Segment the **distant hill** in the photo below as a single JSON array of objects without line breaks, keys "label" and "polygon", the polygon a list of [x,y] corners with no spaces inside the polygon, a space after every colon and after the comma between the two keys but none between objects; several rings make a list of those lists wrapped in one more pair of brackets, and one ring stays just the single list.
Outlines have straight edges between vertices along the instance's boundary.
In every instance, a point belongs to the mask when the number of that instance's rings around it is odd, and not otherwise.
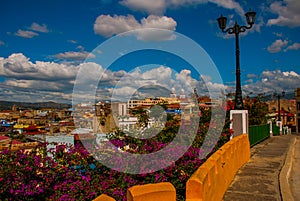
[{"label": "distant hill", "polygon": [[51,101],[47,102],[39,102],[35,103],[21,102],[3,101],[0,101],[0,110],[10,110],[14,104],[18,109],[39,109],[48,108],[57,109],[70,108],[72,107],[71,104],[61,103],[56,103]]},{"label": "distant hill", "polygon": [[[263,99],[264,101],[277,100],[277,96],[274,96],[269,94],[267,95],[263,95]],[[288,100],[295,99],[295,93],[286,93],[284,97],[279,97],[282,99],[286,99]]]}]

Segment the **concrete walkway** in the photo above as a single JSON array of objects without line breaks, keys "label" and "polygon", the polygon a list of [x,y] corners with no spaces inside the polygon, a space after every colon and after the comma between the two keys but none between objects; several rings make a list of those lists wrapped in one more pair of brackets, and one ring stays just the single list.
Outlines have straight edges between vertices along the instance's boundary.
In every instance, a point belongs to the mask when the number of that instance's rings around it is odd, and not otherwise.
[{"label": "concrete walkway", "polygon": [[291,172],[291,174],[289,178],[289,183],[292,195],[295,201],[300,200],[300,136],[298,135],[295,142],[293,156]]},{"label": "concrete walkway", "polygon": [[[223,201],[282,201],[282,195],[279,176],[282,168],[285,163],[287,154],[290,150],[290,146],[296,137],[293,135],[284,135],[282,136],[276,136],[269,138],[263,142],[251,148],[251,159],[239,170],[234,179],[232,183],[223,197]],[[298,172],[293,170],[291,174],[296,172]],[[298,167],[294,166],[294,170]],[[299,167],[298,170],[299,173]]]}]

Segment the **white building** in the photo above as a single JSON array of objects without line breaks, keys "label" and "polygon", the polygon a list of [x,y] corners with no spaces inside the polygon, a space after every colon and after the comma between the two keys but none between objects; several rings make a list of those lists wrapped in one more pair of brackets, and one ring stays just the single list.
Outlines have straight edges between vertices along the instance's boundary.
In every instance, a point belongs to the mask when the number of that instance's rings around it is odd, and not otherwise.
[{"label": "white building", "polygon": [[116,103],[111,103],[111,110],[113,115],[123,116],[127,116],[129,112],[128,109],[128,105],[127,103],[119,102],[114,102]]}]

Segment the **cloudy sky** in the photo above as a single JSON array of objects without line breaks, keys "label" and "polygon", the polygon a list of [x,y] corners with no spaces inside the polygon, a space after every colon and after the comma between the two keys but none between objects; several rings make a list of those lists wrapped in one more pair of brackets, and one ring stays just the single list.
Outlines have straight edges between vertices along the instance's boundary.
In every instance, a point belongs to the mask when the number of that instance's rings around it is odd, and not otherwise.
[{"label": "cloudy sky", "polygon": [[[68,102],[72,100],[73,89],[75,84],[82,83],[78,79],[79,72],[88,72],[87,76],[102,76],[91,80],[98,80],[100,84],[96,87],[97,98],[102,99],[112,98],[118,99],[120,95],[128,97],[148,95],[147,91],[156,95],[162,95],[173,89],[178,93],[182,92],[189,93],[195,86],[199,87],[198,93],[202,94],[199,84],[204,81],[207,88],[229,92],[234,92],[235,84],[235,41],[233,35],[222,33],[219,29],[216,20],[221,14],[228,18],[227,25],[232,26],[236,20],[241,25],[246,25],[244,14],[251,9],[257,12],[256,22],[253,28],[240,35],[241,65],[241,79],[244,94],[255,93],[271,93],[284,90],[292,93],[296,87],[300,87],[300,0],[273,1],[269,0],[149,0],[92,0],[86,1],[76,0],[72,1],[46,0],[42,1],[34,0],[11,0],[1,2],[0,59],[0,100],[25,101],[33,102],[46,101]],[[145,51],[138,54],[130,54],[124,49],[118,49],[119,44],[111,41],[116,35],[139,29],[133,34],[136,40],[141,43],[151,42],[156,43],[167,41],[190,53],[194,53],[192,48],[182,46],[177,41],[179,34],[193,41],[203,48],[214,64],[223,82],[216,81],[210,74],[197,69],[207,69],[205,62],[198,66],[189,65],[181,55],[176,55]],[[119,56],[117,61],[111,66],[107,66],[103,57],[107,58],[110,50],[118,51]],[[127,43],[128,49],[132,48],[132,43]],[[166,33],[157,29],[168,29]],[[103,46],[108,41],[108,45]]]}]

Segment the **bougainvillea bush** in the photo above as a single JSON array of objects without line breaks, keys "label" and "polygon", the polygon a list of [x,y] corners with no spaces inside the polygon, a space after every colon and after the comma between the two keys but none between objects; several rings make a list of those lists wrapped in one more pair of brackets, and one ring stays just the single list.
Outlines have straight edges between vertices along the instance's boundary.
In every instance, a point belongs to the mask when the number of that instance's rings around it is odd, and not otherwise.
[{"label": "bougainvillea bush", "polygon": [[[210,118],[210,109],[201,111],[202,117],[195,138],[192,144],[182,157],[164,169],[155,172],[142,174],[132,174],[119,172],[106,167],[93,158],[93,157],[82,145],[56,145],[56,148],[51,149],[47,149],[47,144],[41,144],[37,148],[30,151],[19,150],[15,151],[5,150],[0,153],[0,200],[59,200],[63,201],[76,200],[91,200],[104,193],[120,201],[126,201],[126,192],[129,187],[136,185],[161,182],[166,181],[171,182],[175,187],[177,191],[177,200],[185,200],[185,185],[187,180],[204,161],[206,159],[200,159],[199,155],[204,138],[209,126]],[[168,145],[175,136],[180,126],[179,122],[169,117],[168,126],[157,135],[151,138],[142,140],[133,138],[126,135],[120,131],[118,131],[109,136],[110,142],[120,149],[127,147],[129,152],[142,154],[154,152]],[[230,134],[228,122],[227,120],[225,126],[215,147],[214,151],[228,140]],[[144,165],[148,165],[146,160]],[[186,129],[188,134],[188,126]]]}]

